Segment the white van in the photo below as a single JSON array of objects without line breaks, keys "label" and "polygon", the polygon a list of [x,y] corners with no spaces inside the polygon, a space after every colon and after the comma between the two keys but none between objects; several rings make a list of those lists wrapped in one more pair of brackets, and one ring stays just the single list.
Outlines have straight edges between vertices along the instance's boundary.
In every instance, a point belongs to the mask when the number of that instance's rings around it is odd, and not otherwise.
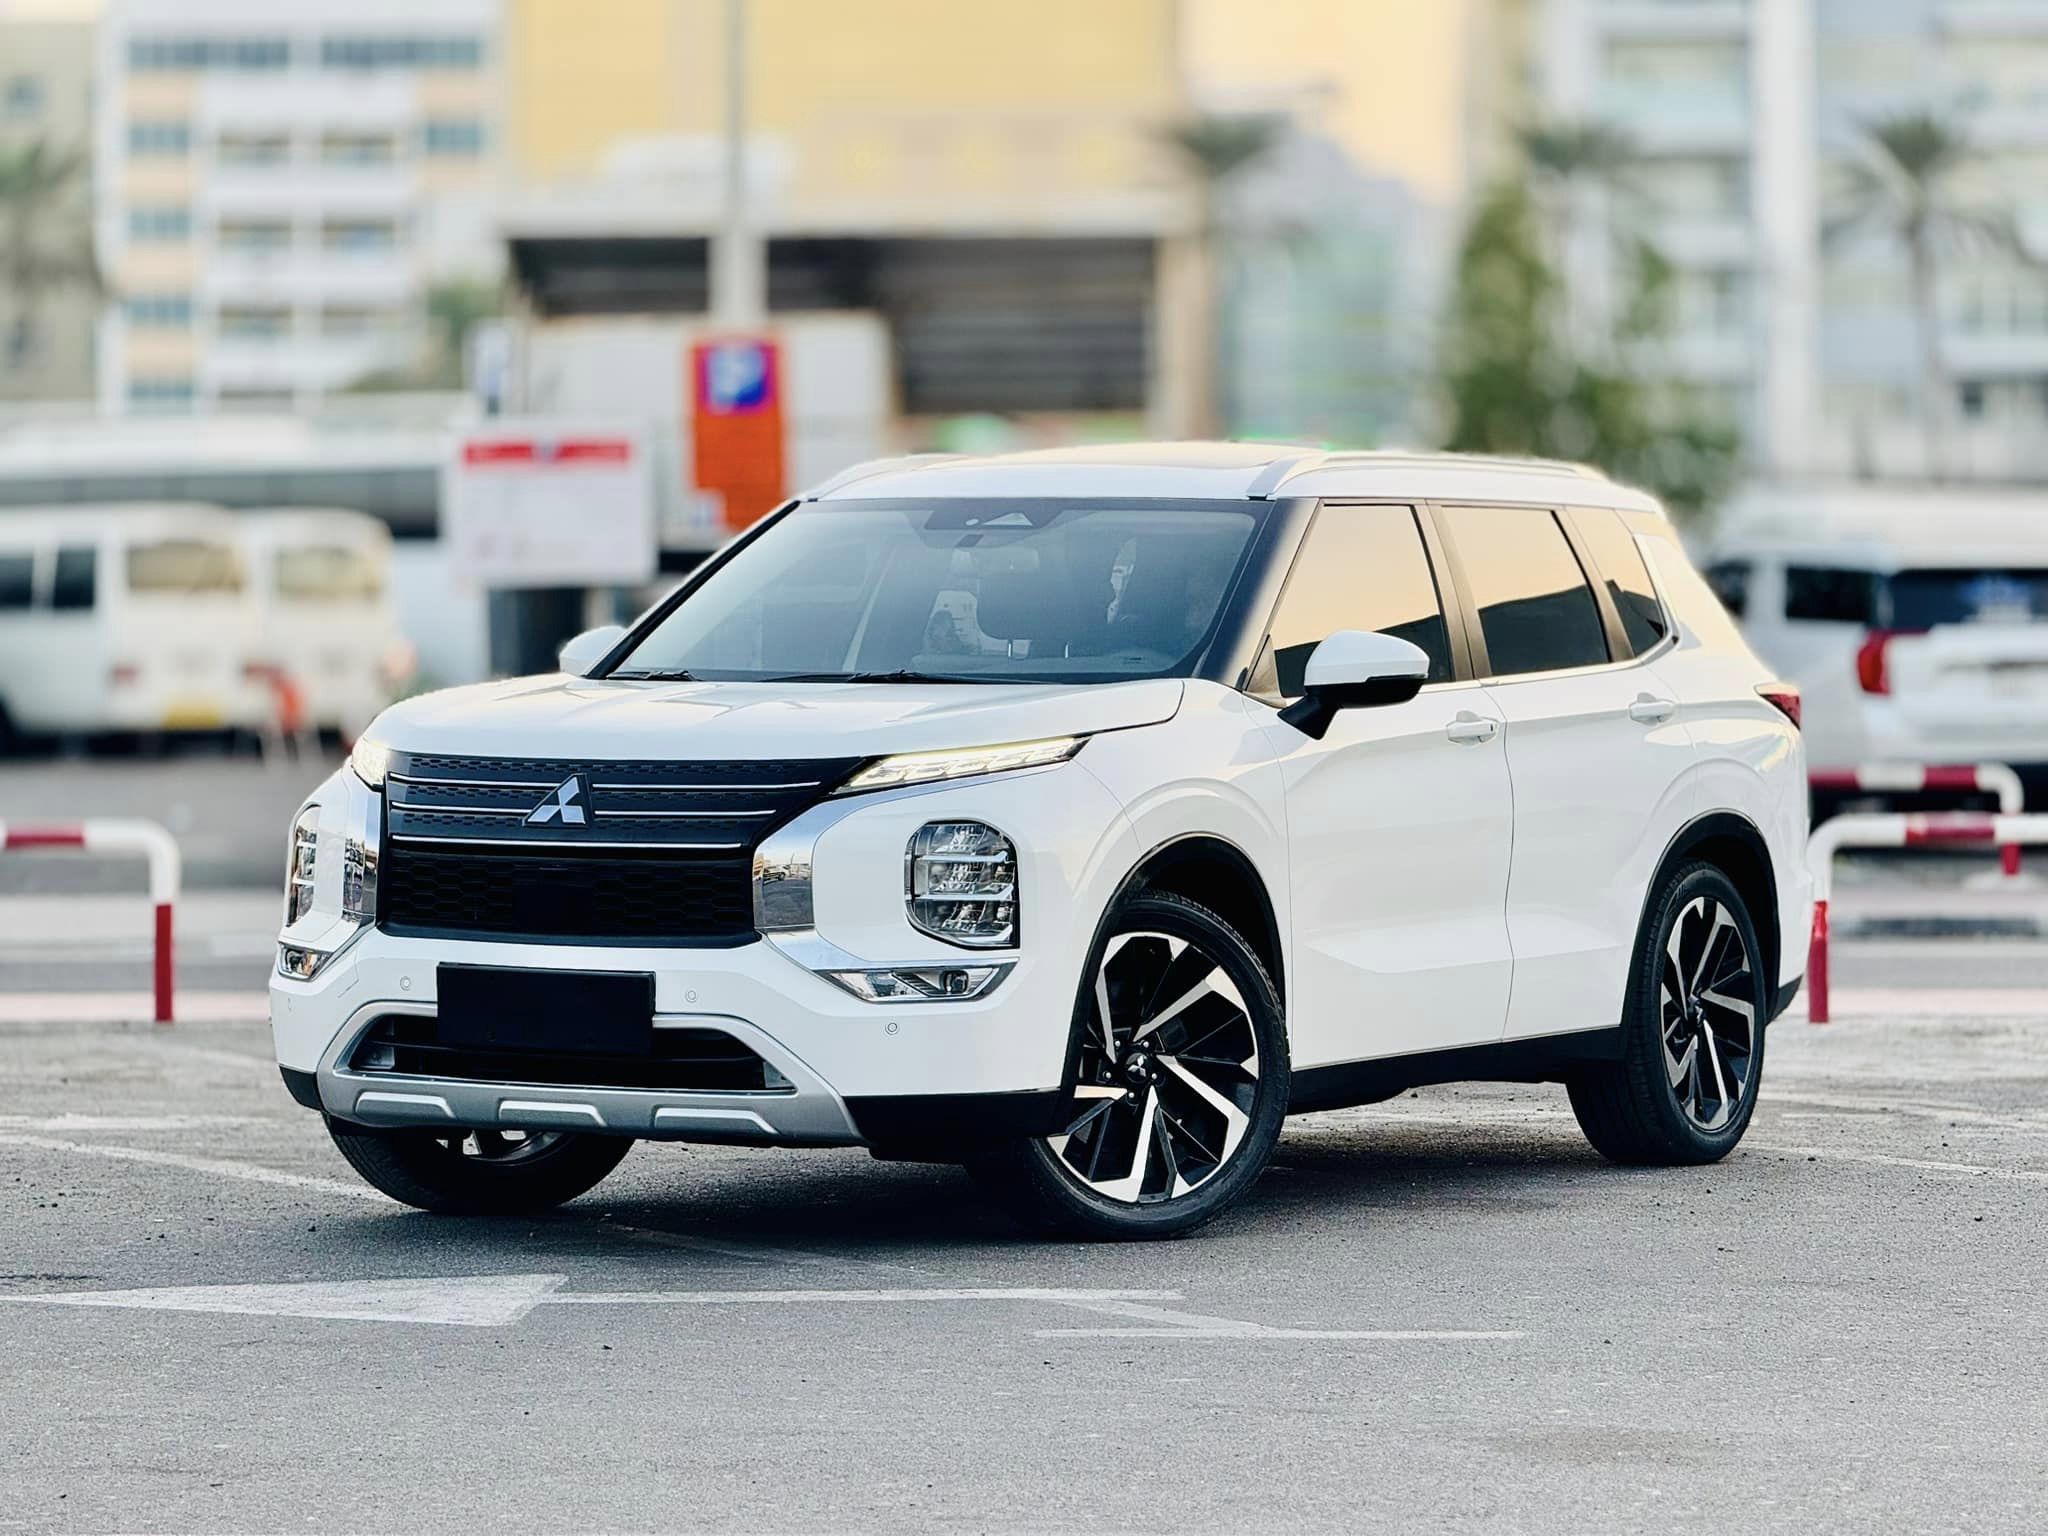
[{"label": "white van", "polygon": [[341,509],[292,509],[245,514],[240,522],[242,543],[260,621],[262,659],[282,669],[296,684],[304,700],[307,725],[352,738],[387,704],[414,669],[414,654],[398,621],[391,589],[391,536],[387,524],[372,515]]},{"label": "white van", "polygon": [[183,503],[25,509],[0,513],[0,734],[83,735],[107,732],[174,732],[261,728],[271,708],[270,690],[259,680],[256,619],[232,515],[212,507]]},{"label": "white van", "polygon": [[1977,491],[1954,487],[1779,489],[1752,492],[1727,509],[1703,563],[1707,578],[1743,625],[1752,647],[1802,691],[1808,763],[1815,774],[1873,764],[1960,765],[1993,762],[2048,773],[2048,494]]}]

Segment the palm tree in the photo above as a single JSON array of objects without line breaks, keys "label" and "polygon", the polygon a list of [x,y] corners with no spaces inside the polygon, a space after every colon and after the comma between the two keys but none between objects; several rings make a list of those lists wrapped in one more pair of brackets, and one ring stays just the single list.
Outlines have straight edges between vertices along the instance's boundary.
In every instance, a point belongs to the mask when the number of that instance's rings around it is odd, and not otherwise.
[{"label": "palm tree", "polygon": [[0,147],[0,296],[12,316],[1,353],[10,367],[25,358],[33,342],[40,303],[50,293],[73,286],[98,294],[104,289],[92,250],[90,221],[82,197],[88,163],[83,150],[59,151],[40,138],[14,150]]},{"label": "palm tree", "polygon": [[1940,258],[1947,251],[1987,251],[2033,262],[2009,211],[1969,207],[1959,199],[1959,182],[1978,152],[1960,123],[1931,112],[1913,111],[1866,122],[1855,159],[1843,165],[1840,205],[1823,230],[1830,244],[1856,233],[1879,231],[1903,248],[1908,263],[1919,358],[1918,404],[1928,471],[1937,480],[1946,474],[1945,426],[1950,390],[1940,346],[1938,292]]},{"label": "palm tree", "polygon": [[1230,235],[1227,207],[1230,193],[1241,179],[1267,159],[1287,135],[1287,120],[1275,114],[1207,114],[1170,126],[1162,136],[1179,162],[1196,198],[1195,233],[1200,272],[1194,287],[1200,311],[1191,424],[1195,437],[1214,437],[1222,430],[1223,368],[1223,324],[1221,284],[1216,280]]}]

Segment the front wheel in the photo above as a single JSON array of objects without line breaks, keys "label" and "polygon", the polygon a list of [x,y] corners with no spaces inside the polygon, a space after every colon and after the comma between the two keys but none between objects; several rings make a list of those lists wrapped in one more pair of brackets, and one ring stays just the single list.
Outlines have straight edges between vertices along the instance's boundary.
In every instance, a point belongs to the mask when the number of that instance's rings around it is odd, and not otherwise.
[{"label": "front wheel", "polygon": [[1700,862],[1674,871],[1660,883],[1639,938],[1623,1017],[1623,1060],[1585,1069],[1569,1083],[1570,1099],[1582,1129],[1593,1146],[1612,1161],[1628,1164],[1700,1164],[1718,1161],[1739,1143],[1753,1114],[1761,1076],[1769,994],[1753,921],[1733,884],[1720,869]]},{"label": "front wheel", "polygon": [[425,1130],[373,1128],[329,1116],[327,1129],[340,1152],[365,1180],[391,1198],[427,1211],[461,1215],[514,1215],[548,1210],[588,1191],[612,1171],[632,1147],[631,1139],[560,1132],[475,1130],[440,1133]]},{"label": "front wheel", "polygon": [[971,1169],[1029,1223],[1075,1236],[1110,1239],[1176,1236],[1212,1219],[1245,1193],[1265,1167],[1287,1112],[1289,1063],[1283,1010],[1274,984],[1246,940],[1207,908],[1173,893],[1153,893],[1123,900],[1105,924],[1081,984],[1073,1024],[1075,1047],[1071,1094],[1061,1133],[1017,1143]]}]

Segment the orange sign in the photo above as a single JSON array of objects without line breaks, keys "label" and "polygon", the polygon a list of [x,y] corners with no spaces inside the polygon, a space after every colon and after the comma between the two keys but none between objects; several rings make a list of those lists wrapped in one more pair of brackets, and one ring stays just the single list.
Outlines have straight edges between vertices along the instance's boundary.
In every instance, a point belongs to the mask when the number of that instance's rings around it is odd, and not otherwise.
[{"label": "orange sign", "polygon": [[722,497],[722,522],[730,529],[744,528],[784,500],[784,429],[779,347],[775,341],[758,337],[730,337],[693,344],[690,358],[694,476],[696,489]]}]

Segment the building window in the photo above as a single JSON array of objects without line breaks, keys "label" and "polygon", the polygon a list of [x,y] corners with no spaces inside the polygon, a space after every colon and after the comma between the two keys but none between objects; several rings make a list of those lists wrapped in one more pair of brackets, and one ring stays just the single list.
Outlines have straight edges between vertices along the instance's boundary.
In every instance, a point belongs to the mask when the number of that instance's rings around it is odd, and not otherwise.
[{"label": "building window", "polygon": [[478,120],[466,118],[428,119],[424,126],[424,149],[429,156],[476,157],[484,151],[484,129]]},{"label": "building window", "polygon": [[181,204],[142,204],[132,206],[129,212],[129,234],[132,241],[146,243],[182,241],[189,238],[191,224],[189,207]]},{"label": "building window", "polygon": [[286,389],[255,387],[222,389],[217,402],[222,411],[258,414],[285,413],[293,410],[294,400],[291,391]]},{"label": "building window", "polygon": [[44,107],[46,94],[43,80],[38,76],[30,74],[16,74],[8,78],[0,89],[0,115],[11,121],[23,121],[38,118]]},{"label": "building window", "polygon": [[130,377],[127,393],[129,402],[137,407],[166,407],[191,404],[195,394],[194,380],[188,375],[160,375],[138,374]]},{"label": "building window", "polygon": [[128,295],[124,305],[130,326],[141,329],[180,329],[189,327],[192,322],[192,302],[189,294],[178,292],[142,292]]},{"label": "building window", "polygon": [[288,222],[276,220],[233,219],[221,221],[217,231],[217,243],[224,250],[264,253],[287,250],[292,242],[292,229]]},{"label": "building window", "polygon": [[335,34],[321,39],[320,58],[324,68],[360,70],[402,69],[476,70],[482,62],[482,41],[477,36],[465,34]]},{"label": "building window", "polygon": [[222,338],[267,340],[288,337],[292,329],[292,313],[288,308],[276,306],[235,306],[221,308],[218,317],[218,333]]},{"label": "building window", "polygon": [[216,159],[222,164],[236,166],[274,166],[288,163],[291,158],[291,138],[285,133],[235,133],[220,135],[215,144]]},{"label": "building window", "polygon": [[189,153],[191,136],[189,123],[183,120],[171,119],[131,120],[128,130],[128,148],[131,156],[140,158],[157,157],[181,157]]},{"label": "building window", "polygon": [[403,328],[404,316],[401,311],[371,306],[328,306],[320,314],[320,330],[323,337],[333,338],[379,337],[395,334]]},{"label": "building window", "polygon": [[329,222],[322,226],[321,238],[323,249],[335,252],[369,252],[393,249],[398,245],[398,224],[389,220],[355,219]]},{"label": "building window", "polygon": [[282,35],[214,36],[155,35],[132,38],[129,45],[129,68],[135,72],[168,72],[210,70],[263,71],[284,70],[289,64],[290,52],[289,39]]},{"label": "building window", "polygon": [[321,140],[321,159],[329,165],[361,166],[389,164],[396,159],[397,147],[395,138],[388,134],[344,133],[328,133]]}]

